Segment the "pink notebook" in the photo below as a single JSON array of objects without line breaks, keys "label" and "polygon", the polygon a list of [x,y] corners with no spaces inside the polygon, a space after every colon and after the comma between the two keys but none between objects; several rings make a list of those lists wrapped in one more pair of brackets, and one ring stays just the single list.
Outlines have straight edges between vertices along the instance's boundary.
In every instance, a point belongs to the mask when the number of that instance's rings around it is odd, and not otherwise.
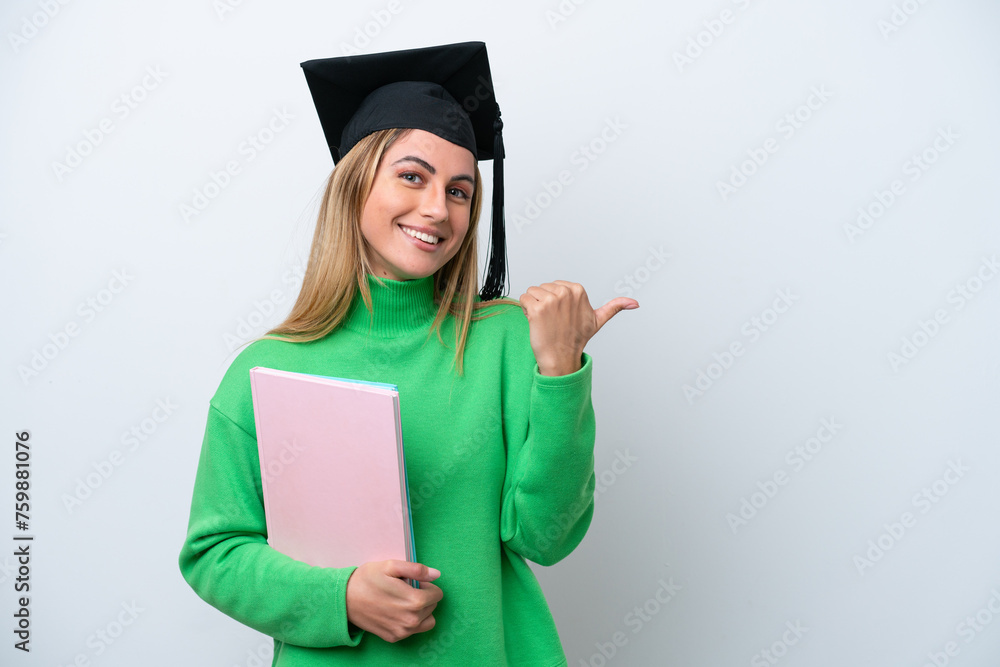
[{"label": "pink notebook", "polygon": [[369,561],[393,559],[415,561],[400,419],[398,393],[394,385],[326,377],[255,367],[250,373],[269,544],[278,551],[311,565],[327,567],[357,566]]}]

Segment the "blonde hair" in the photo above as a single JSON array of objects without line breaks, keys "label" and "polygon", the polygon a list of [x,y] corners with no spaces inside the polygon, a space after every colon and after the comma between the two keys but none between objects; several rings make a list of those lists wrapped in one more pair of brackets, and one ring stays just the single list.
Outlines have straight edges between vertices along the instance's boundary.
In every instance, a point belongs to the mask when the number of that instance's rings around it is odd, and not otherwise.
[{"label": "blonde hair", "polygon": [[[387,129],[367,135],[341,159],[329,178],[322,202],[300,293],[287,318],[263,337],[294,342],[306,342],[318,340],[333,332],[346,318],[358,288],[368,311],[373,309],[366,275],[373,273],[367,257],[367,242],[362,234],[360,220],[380,163],[385,153],[394,142],[408,133],[408,129]],[[456,319],[454,364],[461,376],[463,354],[472,321],[497,314],[499,310],[484,313],[482,309],[501,304],[520,305],[516,299],[504,298],[483,302],[478,298],[477,251],[477,232],[482,203],[481,175],[477,164],[468,231],[456,255],[433,276],[433,298],[439,309],[427,335],[436,332],[442,344],[441,326],[449,313]]]}]

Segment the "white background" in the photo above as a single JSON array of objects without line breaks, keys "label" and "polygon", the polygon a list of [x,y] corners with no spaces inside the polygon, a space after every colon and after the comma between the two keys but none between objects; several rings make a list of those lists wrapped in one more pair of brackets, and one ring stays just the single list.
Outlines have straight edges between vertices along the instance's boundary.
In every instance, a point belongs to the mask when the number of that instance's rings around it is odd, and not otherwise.
[{"label": "white background", "polygon": [[[926,665],[993,666],[1000,651],[1000,554],[997,438],[1000,280],[996,274],[1000,131],[1000,4],[986,0],[793,2],[787,1],[455,3],[436,0],[385,2],[160,2],[15,0],[1,9],[0,232],[4,360],[0,400],[1,543],[0,664],[255,665],[270,643],[196,598],[177,569],[209,398],[239,344],[280,320],[295,297],[324,179],[332,166],[299,64],[308,59],[470,40],[486,40],[504,119],[511,296],[554,278],[583,283],[595,307],[631,288],[642,308],[617,315],[592,341],[599,491],[594,522],[582,546],[554,568],[537,568],[572,665]],[[14,650],[13,433],[31,431],[31,654]],[[95,638],[115,629],[125,603],[136,618],[110,645]],[[220,188],[212,180],[232,160],[240,170]],[[122,440],[131,428],[143,434],[133,448]],[[197,215],[181,214],[206,194]],[[876,214],[858,226],[859,207]],[[263,147],[249,160],[251,135]]]}]

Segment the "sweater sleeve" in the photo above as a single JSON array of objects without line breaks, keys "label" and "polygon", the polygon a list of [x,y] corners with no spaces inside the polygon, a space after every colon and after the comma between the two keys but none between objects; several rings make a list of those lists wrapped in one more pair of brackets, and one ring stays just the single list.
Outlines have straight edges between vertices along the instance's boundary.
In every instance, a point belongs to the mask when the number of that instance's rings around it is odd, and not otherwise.
[{"label": "sweater sleeve", "polygon": [[256,439],[212,404],[210,410],[195,483],[187,536],[179,558],[180,569],[185,579],[202,599],[243,624],[286,643],[307,647],[355,646],[360,642],[363,631],[349,631],[346,608],[346,583],[355,568],[320,568],[297,561],[271,548],[266,541],[266,531]]},{"label": "sweater sleeve", "polygon": [[[522,556],[542,565],[552,565],[567,556],[582,540],[592,520],[595,483],[594,468],[595,419],[591,398],[592,361],[590,356],[583,353],[581,369],[573,373],[561,376],[543,376],[534,365],[527,410],[527,420],[524,426],[504,419],[508,450],[507,473],[504,483],[500,521],[501,538],[508,547]],[[512,415],[519,411],[512,405]]]}]

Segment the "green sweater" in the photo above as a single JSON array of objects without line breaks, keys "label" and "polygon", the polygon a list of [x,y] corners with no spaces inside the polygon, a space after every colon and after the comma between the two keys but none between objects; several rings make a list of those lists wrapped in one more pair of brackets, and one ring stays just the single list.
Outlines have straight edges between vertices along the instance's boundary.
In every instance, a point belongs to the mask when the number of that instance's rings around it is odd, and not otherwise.
[{"label": "green sweater", "polygon": [[[179,558],[181,573],[199,596],[231,617],[275,639],[275,666],[364,665],[524,665],[554,667],[568,664],[540,586],[524,559],[549,566],[567,556],[582,540],[593,514],[595,417],[591,401],[592,358],[583,353],[581,369],[566,376],[540,376],[529,341],[527,320],[519,306],[496,305],[497,315],[473,322],[465,347],[463,377],[454,372],[454,320],[450,316],[441,328],[442,340],[428,333],[435,314],[432,277],[379,285],[369,276],[374,313],[357,297],[345,322],[326,338],[306,344],[261,339],[247,347],[232,364],[211,401],[193,495],[188,534]],[[392,644],[347,624],[346,583],[354,568],[315,568],[277,552],[268,545],[248,370],[255,366],[396,384],[398,388],[417,560],[443,573],[434,583],[443,590],[433,629]]]}]

